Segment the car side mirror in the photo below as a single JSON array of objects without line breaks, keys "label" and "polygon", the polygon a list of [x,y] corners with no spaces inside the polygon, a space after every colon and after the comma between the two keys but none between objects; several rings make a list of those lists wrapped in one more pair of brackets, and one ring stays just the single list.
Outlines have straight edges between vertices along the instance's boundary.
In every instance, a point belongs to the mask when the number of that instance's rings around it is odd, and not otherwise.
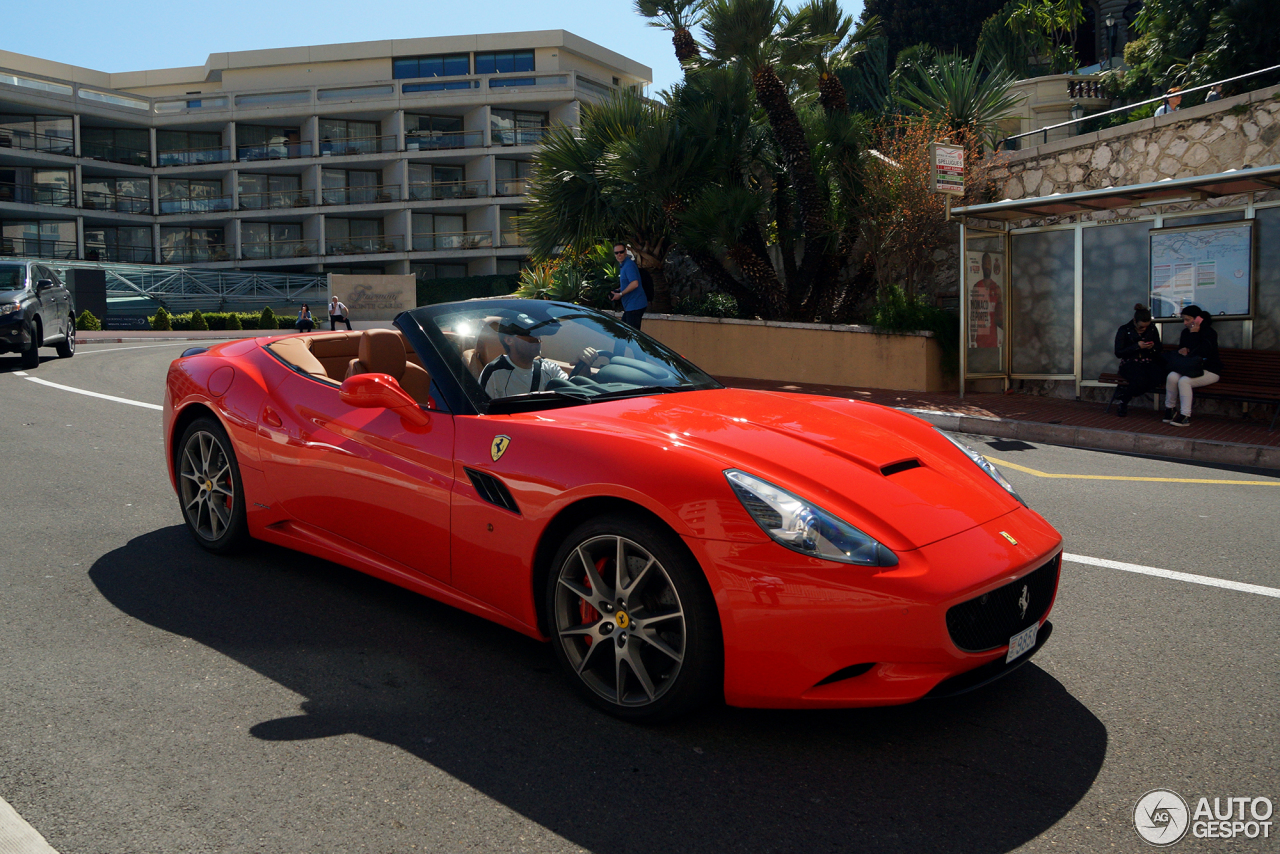
[{"label": "car side mirror", "polygon": [[42,279],[37,281],[37,291],[41,291],[53,288],[55,285],[53,281],[48,279]]},{"label": "car side mirror", "polygon": [[371,373],[351,376],[343,382],[339,390],[340,399],[348,405],[359,408],[381,408],[394,411],[409,423],[419,427],[430,426],[430,415],[419,406],[417,402],[406,393],[395,379],[387,374]]}]

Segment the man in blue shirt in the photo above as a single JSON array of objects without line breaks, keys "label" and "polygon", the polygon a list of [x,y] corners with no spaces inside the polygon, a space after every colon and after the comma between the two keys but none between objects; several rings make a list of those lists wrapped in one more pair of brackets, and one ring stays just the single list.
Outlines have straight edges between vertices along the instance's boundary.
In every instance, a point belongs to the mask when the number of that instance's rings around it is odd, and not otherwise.
[{"label": "man in blue shirt", "polygon": [[613,249],[616,258],[620,265],[620,289],[610,293],[611,299],[621,302],[623,322],[636,329],[640,329],[643,314],[648,304],[645,293],[641,285],[639,269],[635,261],[627,253],[625,244],[615,243]]}]

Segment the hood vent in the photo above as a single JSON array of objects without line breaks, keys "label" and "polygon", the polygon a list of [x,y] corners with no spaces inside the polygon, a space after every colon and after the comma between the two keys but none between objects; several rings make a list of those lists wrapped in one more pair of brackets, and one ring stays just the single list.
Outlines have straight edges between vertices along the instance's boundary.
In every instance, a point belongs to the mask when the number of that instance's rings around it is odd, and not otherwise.
[{"label": "hood vent", "polygon": [[890,464],[882,467],[880,472],[886,477],[908,470],[922,466],[919,460],[914,458]]},{"label": "hood vent", "polygon": [[516,514],[520,513],[517,505],[509,491],[503,483],[495,477],[489,474],[469,468],[464,468],[466,473],[481,499]]}]

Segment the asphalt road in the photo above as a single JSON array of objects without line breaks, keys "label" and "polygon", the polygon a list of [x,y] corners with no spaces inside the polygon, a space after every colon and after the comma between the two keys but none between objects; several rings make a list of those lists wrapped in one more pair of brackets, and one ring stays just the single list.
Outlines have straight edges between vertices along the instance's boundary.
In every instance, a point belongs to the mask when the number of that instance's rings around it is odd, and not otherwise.
[{"label": "asphalt road", "polygon": [[[20,376],[17,356],[0,356],[0,437],[4,535],[0,542],[0,795],[62,854],[154,852],[848,852],[1146,851],[1133,826],[1133,806],[1147,790],[1167,786],[1187,799],[1264,796],[1280,804],[1280,598],[1072,562],[1065,563],[1051,641],[1033,661],[1000,683],[959,698],[899,708],[829,712],[771,712],[720,708],[662,728],[636,728],[595,712],[570,693],[547,646],[339,566],[263,544],[234,559],[208,556],[189,539],[164,471],[159,411],[40,385]],[[968,442],[999,460],[1025,499],[1063,532],[1068,553],[1280,589],[1280,478],[1256,473],[969,437]],[[188,344],[82,346],[74,360],[47,359],[29,377],[158,406],[166,364]],[[1175,851],[1280,851],[1274,831],[1269,839],[1181,840]],[[1047,474],[1163,478],[1155,481],[1077,479]]]}]

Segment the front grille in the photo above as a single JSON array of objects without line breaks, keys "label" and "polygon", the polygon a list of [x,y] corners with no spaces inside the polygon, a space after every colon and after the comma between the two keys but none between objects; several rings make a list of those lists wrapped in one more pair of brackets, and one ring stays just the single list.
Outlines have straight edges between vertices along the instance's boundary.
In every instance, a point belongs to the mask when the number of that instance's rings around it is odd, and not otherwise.
[{"label": "front grille", "polygon": [[[951,639],[958,648],[967,652],[981,652],[1007,645],[1012,636],[1028,628],[1045,616],[1050,606],[1056,588],[1060,564],[1060,555],[1018,580],[953,607],[946,613],[946,622]],[[1024,615],[1021,604],[1025,587],[1028,604]]]},{"label": "front grille", "polygon": [[486,473],[470,468],[465,468],[468,477],[482,500],[518,514],[520,510],[513,497],[503,483],[495,477]]}]

